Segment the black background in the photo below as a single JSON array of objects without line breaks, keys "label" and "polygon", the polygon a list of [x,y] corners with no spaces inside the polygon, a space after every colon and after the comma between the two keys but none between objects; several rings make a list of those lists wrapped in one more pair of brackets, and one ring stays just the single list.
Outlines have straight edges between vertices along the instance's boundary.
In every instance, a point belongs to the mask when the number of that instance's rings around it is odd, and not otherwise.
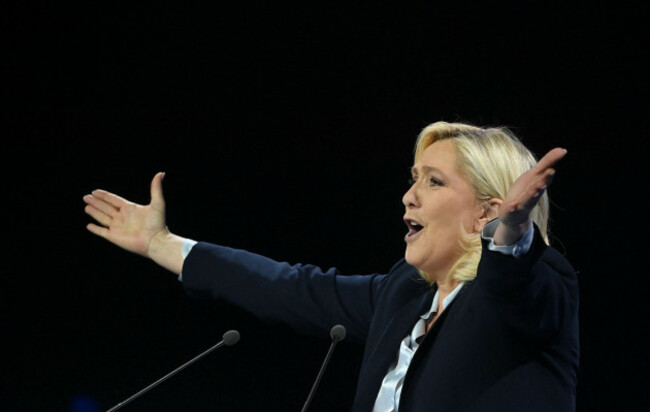
[{"label": "black background", "polygon": [[[149,202],[149,183],[156,171],[164,171],[169,225],[174,233],[257,252],[281,260],[336,266],[346,273],[385,272],[404,253],[401,197],[406,187],[414,140],[424,125],[440,120],[509,126],[537,156],[558,145],[569,149],[551,188],[553,241],[580,273],[582,361],[578,389],[578,411],[639,411],[648,409],[647,300],[648,287],[645,249],[648,129],[648,12],[622,2],[605,4],[442,2],[363,4],[344,2],[237,2],[13,3],[3,6],[3,217],[2,322],[1,409],[13,411],[104,411],[219,341],[227,329],[239,329],[243,339],[235,347],[221,349],[125,407],[123,411],[300,410],[329,346],[329,336],[306,337],[280,326],[263,324],[236,307],[188,298],[174,276],[141,257],[122,251],[87,232],[82,196],[99,187],[140,203]],[[352,399],[362,349],[344,341],[338,345],[312,405],[312,410],[346,410]]]}]

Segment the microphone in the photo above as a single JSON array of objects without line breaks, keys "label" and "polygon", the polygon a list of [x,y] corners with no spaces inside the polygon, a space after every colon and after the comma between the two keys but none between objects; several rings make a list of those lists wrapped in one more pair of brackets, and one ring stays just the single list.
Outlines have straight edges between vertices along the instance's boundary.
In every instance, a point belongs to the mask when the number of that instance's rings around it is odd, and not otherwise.
[{"label": "microphone", "polygon": [[237,343],[240,338],[240,333],[235,330],[229,330],[223,334],[223,340],[218,343],[184,364],[169,373],[133,395],[109,409],[105,412],[112,412],[120,408],[156,386],[174,375],[183,369],[200,359],[214,350],[222,346],[231,346]]},{"label": "microphone", "polygon": [[313,385],[306,401],[302,408],[301,412],[306,412],[309,405],[312,399],[316,389],[322,377],[324,371],[328,363],[333,351],[336,344],[340,341],[344,339],[346,335],[346,330],[344,326],[340,325],[336,325],[331,329],[330,334],[332,341],[329,350],[318,374],[316,380]]}]

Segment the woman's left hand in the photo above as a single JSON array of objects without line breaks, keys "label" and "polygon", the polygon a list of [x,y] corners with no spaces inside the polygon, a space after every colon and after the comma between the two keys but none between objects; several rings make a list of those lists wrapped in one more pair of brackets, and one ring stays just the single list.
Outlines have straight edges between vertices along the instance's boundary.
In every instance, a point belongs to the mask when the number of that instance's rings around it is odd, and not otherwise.
[{"label": "woman's left hand", "polygon": [[530,225],[530,213],[552,181],[555,172],[554,165],[566,155],[566,149],[560,148],[554,148],[541,158],[535,166],[520,176],[510,188],[499,210],[499,217],[500,221],[493,238],[496,245],[511,245],[517,242],[526,232]]}]

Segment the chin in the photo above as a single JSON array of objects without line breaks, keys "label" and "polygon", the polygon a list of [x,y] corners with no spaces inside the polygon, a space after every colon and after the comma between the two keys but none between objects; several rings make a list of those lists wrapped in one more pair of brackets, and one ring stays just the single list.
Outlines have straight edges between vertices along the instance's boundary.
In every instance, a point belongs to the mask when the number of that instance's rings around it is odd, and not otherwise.
[{"label": "chin", "polygon": [[405,258],[406,262],[412,266],[417,267],[415,268],[420,269],[421,261],[417,259],[413,256],[413,253],[409,253],[408,249],[405,253]]}]

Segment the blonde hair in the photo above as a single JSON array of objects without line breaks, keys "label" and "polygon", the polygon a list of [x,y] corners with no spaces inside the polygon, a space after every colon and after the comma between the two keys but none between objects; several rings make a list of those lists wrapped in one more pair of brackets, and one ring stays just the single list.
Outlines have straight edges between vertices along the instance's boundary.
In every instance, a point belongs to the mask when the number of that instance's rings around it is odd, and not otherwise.
[{"label": "blonde hair", "polygon": [[[482,128],[460,123],[436,122],[424,128],[418,137],[415,148],[415,161],[418,161],[425,149],[437,141],[449,139],[453,143],[456,153],[458,170],[468,181],[474,192],[477,202],[485,202],[493,198],[504,199],[509,189],[518,177],[535,165],[537,161],[534,156],[511,131],[504,127]],[[467,233],[462,226],[459,246],[463,253],[450,270],[448,278],[464,282],[473,280],[476,276],[477,269],[481,256],[481,242],[480,233]],[[544,240],[548,244],[548,227],[549,205],[548,196],[545,192],[531,213],[532,220],[539,228]],[[426,272],[420,271],[422,277],[430,283],[434,282]]]}]

